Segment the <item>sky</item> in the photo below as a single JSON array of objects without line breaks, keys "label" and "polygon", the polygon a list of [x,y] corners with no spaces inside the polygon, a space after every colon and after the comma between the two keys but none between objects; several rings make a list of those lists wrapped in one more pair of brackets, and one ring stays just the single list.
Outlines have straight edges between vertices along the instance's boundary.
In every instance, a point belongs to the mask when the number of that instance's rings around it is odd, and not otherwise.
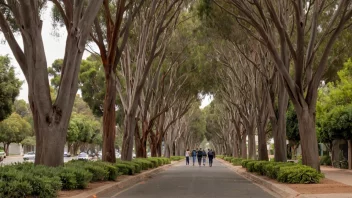
[{"label": "sky", "polygon": [[[65,29],[60,29],[60,36],[54,36],[53,33],[54,33],[52,23],[50,12],[51,12],[52,3],[48,1],[48,5],[42,16],[43,22],[42,34],[48,66],[50,66],[57,59],[64,58],[65,46],[65,41],[67,33]],[[5,55],[9,56],[11,60],[11,64],[15,67],[17,77],[24,82],[21,88],[20,94],[17,98],[18,100],[22,99],[28,102],[28,86],[24,76],[10,48],[5,41],[3,44],[1,41],[0,48],[0,54],[1,56]],[[200,108],[202,109],[212,101],[212,96],[208,95],[205,95],[202,101]],[[23,46],[21,36],[16,34],[16,39],[21,47]],[[89,56],[89,52],[85,52],[83,56],[84,59]],[[4,40],[3,36],[0,32],[0,40]]]}]

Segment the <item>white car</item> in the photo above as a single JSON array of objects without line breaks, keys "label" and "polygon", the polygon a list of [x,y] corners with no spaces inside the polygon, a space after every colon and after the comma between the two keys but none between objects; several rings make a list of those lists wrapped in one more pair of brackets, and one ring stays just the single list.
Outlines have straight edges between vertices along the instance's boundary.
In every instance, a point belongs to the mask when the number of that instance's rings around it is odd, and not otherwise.
[{"label": "white car", "polygon": [[25,161],[29,160],[30,161],[34,161],[35,159],[35,152],[29,152],[23,156],[23,160]]},{"label": "white car", "polygon": [[80,160],[88,160],[89,158],[88,154],[84,152],[82,152],[78,155],[77,159]]}]

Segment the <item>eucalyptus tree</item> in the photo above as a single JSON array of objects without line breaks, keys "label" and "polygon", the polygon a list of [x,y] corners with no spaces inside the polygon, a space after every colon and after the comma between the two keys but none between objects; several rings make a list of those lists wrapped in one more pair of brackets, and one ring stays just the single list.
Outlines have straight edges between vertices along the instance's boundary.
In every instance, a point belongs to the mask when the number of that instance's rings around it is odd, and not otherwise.
[{"label": "eucalyptus tree", "polygon": [[190,95],[187,94],[183,100],[179,98],[178,104],[177,104],[170,108],[171,109],[163,114],[165,115],[160,116],[157,122],[157,131],[159,134],[159,136],[157,136],[157,140],[155,141],[157,150],[158,156],[161,156],[161,144],[164,138],[164,156],[168,157],[172,156],[170,154],[174,149],[173,147],[174,143],[173,141],[175,140],[177,135],[177,131],[181,124],[177,125],[177,122],[180,122],[180,120],[189,110],[193,102],[197,99],[196,96],[189,94]]},{"label": "eucalyptus tree", "polygon": [[165,55],[165,50],[176,21],[184,4],[184,1],[178,0],[167,1],[154,0],[145,2],[136,15],[131,29],[134,33],[134,39],[129,39],[122,53],[121,68],[118,69],[116,88],[122,102],[122,106],[124,110],[124,135],[122,149],[122,160],[131,160],[132,158],[133,143],[136,126],[136,118],[138,107],[143,87],[150,70],[156,58],[163,59]]},{"label": "eucalyptus tree", "polygon": [[237,54],[235,49],[230,45],[228,43],[224,42],[218,49],[219,60],[223,66],[221,70],[217,73],[220,77],[220,82],[222,86],[219,93],[223,99],[232,105],[236,108],[241,117],[248,136],[248,150],[249,158],[254,159],[256,158],[256,146],[255,141],[256,121],[256,111],[255,100],[256,100],[254,92],[253,92],[256,79],[253,70],[256,69],[250,66],[245,60],[245,59]]},{"label": "eucalyptus tree", "polygon": [[[276,67],[284,80],[286,89],[293,103],[298,116],[302,150],[302,158],[303,164],[308,165],[320,171],[318,152],[318,146],[311,142],[317,142],[315,127],[315,115],[318,90],[319,85],[327,66],[327,61],[334,44],[341,33],[349,24],[352,13],[352,0],[331,1],[327,0],[317,1],[303,1],[299,0],[291,1],[286,0],[275,2],[268,0],[253,0],[249,1],[235,0],[227,0],[225,6],[220,5],[218,1],[214,1],[239,22],[245,31],[264,44],[270,52]],[[293,76],[289,75],[290,61],[288,61],[291,56],[293,60]],[[274,41],[278,37],[280,41],[278,46]],[[318,57],[317,53],[320,49],[322,52]]]},{"label": "eucalyptus tree", "polygon": [[[78,87],[78,75],[80,63],[83,55],[85,45],[89,35],[94,20],[98,12],[103,0],[79,1],[63,1],[61,16],[68,20],[65,24],[67,32],[66,45],[61,78],[60,85],[55,102],[51,100],[45,51],[43,43],[42,30],[42,26],[43,22],[40,14],[41,10],[46,4],[46,0],[35,0],[31,1],[19,0],[1,0],[0,23],[0,28],[18,63],[28,83],[29,95],[29,101],[33,116],[36,139],[36,152],[35,163],[51,166],[58,166],[63,164],[63,155],[67,129],[74,101]],[[15,38],[15,32],[19,32],[23,42],[23,49],[18,42]]]},{"label": "eucalyptus tree", "polygon": [[179,138],[177,142],[180,151],[180,155],[184,155],[184,152],[188,149],[192,150],[199,146],[202,141],[203,141],[205,137],[206,125],[206,119],[205,115],[204,110],[199,109],[199,105],[198,103],[194,103],[191,108],[183,118],[182,118],[184,123],[185,121],[186,126],[182,132],[181,133]]}]

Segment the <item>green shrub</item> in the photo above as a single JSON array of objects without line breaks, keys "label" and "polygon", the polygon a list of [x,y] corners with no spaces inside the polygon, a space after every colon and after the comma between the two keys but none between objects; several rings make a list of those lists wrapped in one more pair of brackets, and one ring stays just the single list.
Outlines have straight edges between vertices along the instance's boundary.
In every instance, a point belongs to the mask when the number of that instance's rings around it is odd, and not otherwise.
[{"label": "green shrub", "polygon": [[266,164],[263,166],[264,168],[263,172],[265,172],[265,175],[271,178],[276,179],[277,179],[278,171],[279,171],[281,167],[292,166],[297,165],[293,163],[281,162],[273,162],[275,163],[270,163]]},{"label": "green shrub", "polygon": [[57,190],[58,192],[61,188],[61,182],[60,178],[56,176],[54,177],[48,177],[38,176],[31,174],[26,174],[25,182],[26,181],[28,181],[31,185],[33,189],[33,191],[31,195],[40,197],[45,198],[57,197]]},{"label": "green shrub", "polygon": [[298,162],[296,163],[301,164],[302,164],[302,156],[300,155],[298,156],[297,157]]},{"label": "green shrub", "polygon": [[231,161],[231,163],[235,166],[240,166],[242,161],[242,159],[240,158],[233,158]]},{"label": "green shrub", "polygon": [[67,190],[76,189],[78,185],[77,182],[75,172],[71,170],[66,168],[67,169],[62,168],[59,172],[58,175],[60,178],[62,185],[62,189]]},{"label": "green shrub", "polygon": [[106,170],[108,171],[108,177],[107,179],[111,181],[115,181],[118,176],[118,168],[113,165],[112,164],[107,162],[98,161],[96,162],[95,163],[95,164],[102,167]]},{"label": "green shrub", "polygon": [[132,172],[132,174],[139,173],[141,172],[142,168],[143,167],[139,164],[135,162],[129,161],[118,161],[119,164],[125,164],[129,167],[132,167],[129,169],[133,169]]},{"label": "green shrub", "polygon": [[258,162],[253,160],[251,161],[250,161],[246,163],[246,167],[247,171],[251,172],[255,172],[254,165]]},{"label": "green shrub", "polygon": [[252,160],[242,160],[241,164],[243,168],[246,168],[247,163],[251,161],[254,161]]},{"label": "green shrub", "polygon": [[153,163],[153,167],[155,168],[159,166],[158,160],[154,158],[147,158],[147,160]]},{"label": "green shrub", "polygon": [[103,168],[103,167],[91,164],[88,164],[83,167],[83,168],[93,174],[92,180],[93,182],[97,181],[101,181],[108,180],[109,176],[109,172]]},{"label": "green shrub", "polygon": [[279,182],[288,183],[299,183],[304,184],[315,183],[319,183],[320,179],[324,177],[323,174],[319,173],[314,169],[310,167],[302,165],[293,165],[295,166],[290,166],[282,167],[279,169],[277,179]]},{"label": "green shrub", "polygon": [[179,161],[184,159],[186,157],[182,156],[171,156],[170,159],[172,161]]},{"label": "green shrub", "polygon": [[123,175],[131,175],[135,174],[135,166],[131,165],[132,164],[120,163],[119,162],[116,164],[115,165],[118,169],[119,172]]},{"label": "green shrub", "polygon": [[[57,191],[61,189],[62,184],[60,179],[57,175],[57,169],[41,166],[35,166],[32,164],[25,163],[27,164],[16,164],[7,166],[0,169],[0,181],[5,182],[5,187],[0,189],[0,194],[8,194],[4,197],[17,197],[27,193],[27,196],[47,197],[49,198],[57,196]],[[11,192],[15,190],[19,192]]]},{"label": "green shrub", "polygon": [[218,155],[215,157],[222,159],[224,159],[225,156],[223,155]]},{"label": "green shrub", "polygon": [[[167,164],[171,164],[171,159],[169,158],[161,158],[163,161],[163,165]],[[182,157],[178,156],[176,157],[180,157],[180,160],[183,159]]]},{"label": "green shrub", "polygon": [[[77,188],[79,189],[83,189],[87,188],[87,187],[89,183],[92,179],[93,178],[93,174],[86,170],[80,169],[73,169],[70,171],[74,172],[75,176],[76,176]],[[70,169],[72,168],[67,168]]]},{"label": "green shrub", "polygon": [[4,197],[19,198],[27,197],[31,195],[33,190],[31,184],[27,181],[20,181],[14,180],[9,182],[5,182],[0,180],[0,197]]},{"label": "green shrub", "polygon": [[153,164],[152,162],[147,160],[148,159],[142,158],[139,158],[135,159],[132,161],[138,163],[142,165],[142,169],[144,170],[148,170],[149,168],[153,168]]},{"label": "green shrub", "polygon": [[163,164],[163,160],[160,158],[156,157],[152,157],[150,158],[146,158],[149,160],[156,161],[154,162],[156,165],[156,167],[162,166]]},{"label": "green shrub", "polygon": [[142,158],[139,158],[135,159],[132,161],[140,165],[143,171],[144,170],[148,170],[150,168],[150,164],[152,164],[151,162],[146,160]]},{"label": "green shrub", "polygon": [[225,157],[223,158],[225,161],[232,162],[230,161],[235,158],[232,157]]},{"label": "green shrub", "polygon": [[258,161],[254,164],[254,168],[253,166],[255,172],[257,172],[262,175],[265,175],[265,168],[264,168],[266,164],[272,163],[273,162],[265,161]]},{"label": "green shrub", "polygon": [[320,164],[322,165],[326,165],[331,166],[332,165],[331,161],[331,157],[326,155],[324,156],[322,156],[320,160]]}]

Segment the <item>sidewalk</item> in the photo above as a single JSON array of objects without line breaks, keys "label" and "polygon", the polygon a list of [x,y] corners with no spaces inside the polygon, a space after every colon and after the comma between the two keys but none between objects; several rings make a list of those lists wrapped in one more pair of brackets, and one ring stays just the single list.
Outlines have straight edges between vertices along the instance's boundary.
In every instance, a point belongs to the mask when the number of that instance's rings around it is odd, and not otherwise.
[{"label": "sidewalk", "polygon": [[321,166],[321,170],[325,175],[326,178],[338,182],[348,185],[352,186],[352,170],[345,169],[341,169],[324,166]]},{"label": "sidewalk", "polygon": [[281,197],[286,198],[352,198],[352,170],[340,169],[322,166],[321,169],[322,173],[324,173],[325,177],[319,184],[288,184],[280,183],[275,180],[270,179],[264,176],[248,172],[240,166],[234,166],[230,163],[223,160],[222,161],[229,166],[228,167],[244,177],[276,193]]}]

